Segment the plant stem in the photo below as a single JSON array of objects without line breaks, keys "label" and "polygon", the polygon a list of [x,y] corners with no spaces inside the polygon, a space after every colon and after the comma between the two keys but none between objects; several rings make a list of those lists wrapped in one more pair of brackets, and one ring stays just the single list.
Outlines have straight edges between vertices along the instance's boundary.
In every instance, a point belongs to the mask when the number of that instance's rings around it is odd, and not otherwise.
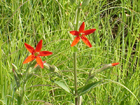
[{"label": "plant stem", "polygon": [[[74,61],[74,78],[75,92],[75,105],[78,105],[78,98],[77,85],[77,75],[76,62],[76,52],[73,53]],[[75,16],[76,25],[75,30],[78,30],[79,22],[80,8],[79,6],[76,12],[76,18]],[[80,7],[80,4],[79,5]]]},{"label": "plant stem", "polygon": [[[122,58],[126,57],[125,56],[125,44],[124,39],[125,41],[124,32],[125,28],[123,27],[125,27],[124,22],[125,24],[125,11],[124,10],[125,4],[124,0],[122,0],[122,7],[123,5],[122,12]],[[123,74],[122,74],[124,78],[125,74],[125,70],[123,70]],[[124,59],[122,59],[122,63],[124,63]]]},{"label": "plant stem", "polygon": [[75,97],[76,95],[75,100],[75,105],[78,105],[78,99],[77,94],[78,96],[77,89],[77,76],[76,63],[76,52],[73,53],[74,61],[74,79],[75,91]]},{"label": "plant stem", "polygon": [[75,30],[78,30],[79,22],[80,9],[80,8],[79,6],[77,10],[76,13],[77,11],[76,15],[76,19],[75,22],[76,20],[76,25]]}]

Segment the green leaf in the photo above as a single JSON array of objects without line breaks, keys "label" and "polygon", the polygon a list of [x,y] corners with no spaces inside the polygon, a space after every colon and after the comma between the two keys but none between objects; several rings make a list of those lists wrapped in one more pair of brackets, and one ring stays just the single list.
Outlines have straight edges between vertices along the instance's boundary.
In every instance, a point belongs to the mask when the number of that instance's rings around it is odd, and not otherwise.
[{"label": "green leaf", "polygon": [[90,89],[94,88],[100,83],[102,82],[100,81],[96,82],[94,82],[86,85],[79,89],[78,90],[79,95],[81,95],[87,93]]},{"label": "green leaf", "polygon": [[71,46],[72,52],[77,52],[78,50],[79,49],[75,46],[73,46],[72,48]]},{"label": "green leaf", "polygon": [[62,88],[69,93],[70,93],[70,91],[66,84],[64,82],[58,81],[54,81],[54,83],[56,83],[58,85]]}]

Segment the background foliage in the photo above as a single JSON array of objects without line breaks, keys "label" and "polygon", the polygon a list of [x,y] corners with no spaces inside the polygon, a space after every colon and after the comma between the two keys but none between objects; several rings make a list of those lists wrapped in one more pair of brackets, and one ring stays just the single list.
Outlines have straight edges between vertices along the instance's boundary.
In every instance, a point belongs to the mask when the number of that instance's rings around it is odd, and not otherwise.
[{"label": "background foliage", "polygon": [[[95,28],[97,30],[91,35],[87,36],[91,43],[93,47],[89,48],[82,42],[77,45],[78,51],[78,60],[77,64],[78,70],[78,83],[79,87],[82,86],[88,76],[89,71],[93,68],[97,69],[102,64],[106,64],[114,62],[120,62],[120,65],[117,66],[99,74],[93,79],[94,81],[104,79],[104,84],[91,90],[92,91],[83,96],[83,105],[105,105],[109,104],[124,105],[138,105],[138,102],[134,96],[135,95],[140,100],[140,43],[140,0],[91,0],[89,5],[83,9],[81,9],[80,24],[84,21],[86,24],[86,29]],[[69,23],[70,22],[74,23],[76,7],[76,4],[70,4],[70,1],[58,0],[0,0],[0,47],[1,45],[0,54],[0,104],[7,105],[11,105],[13,100],[14,105],[18,104],[17,103],[17,99],[12,100],[13,94],[13,90],[15,85],[14,78],[12,70],[12,63],[18,67],[16,71],[20,74],[25,72],[27,65],[23,65],[22,63],[29,54],[24,45],[25,42],[35,47],[36,44],[43,38],[43,50],[53,51],[53,55],[47,57],[41,58],[50,64],[57,66],[62,73],[66,82],[71,89],[73,88],[73,60],[72,51],[70,45],[72,41],[73,36],[69,34],[69,31],[74,30],[70,28]],[[52,77],[52,73],[45,69],[41,69],[27,81],[24,100],[25,104],[30,105],[34,105],[43,104],[48,101],[54,105],[66,105],[71,103],[74,101],[72,96],[50,81],[51,78],[55,78],[55,73]]]}]

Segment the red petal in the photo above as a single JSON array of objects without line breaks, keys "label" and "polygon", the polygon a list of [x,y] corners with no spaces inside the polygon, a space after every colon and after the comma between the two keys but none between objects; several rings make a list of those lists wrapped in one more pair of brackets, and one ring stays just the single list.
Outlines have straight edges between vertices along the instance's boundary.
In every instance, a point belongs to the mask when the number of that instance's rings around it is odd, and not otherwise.
[{"label": "red petal", "polygon": [[[39,64],[38,63],[33,67],[36,68]],[[45,62],[47,61],[43,61],[43,65]]]},{"label": "red petal", "polygon": [[52,54],[52,52],[46,51],[41,51],[38,56],[48,56]]},{"label": "red petal", "polygon": [[36,60],[37,62],[41,68],[45,67],[43,65],[43,63],[40,57],[38,56],[37,55]]},{"label": "red petal", "polygon": [[97,29],[88,29],[90,30],[86,30],[82,33],[85,33],[82,35],[87,35],[92,33]]},{"label": "red petal", "polygon": [[32,55],[28,56],[24,61],[23,64],[27,63],[33,60],[34,60],[34,56]]},{"label": "red petal", "polygon": [[119,64],[120,63],[112,63],[112,66],[115,66]]},{"label": "red petal", "polygon": [[38,62],[34,67],[35,69],[38,65]]},{"label": "red petal", "polygon": [[41,39],[40,41],[37,45],[36,48],[36,52],[40,52],[40,51],[42,47],[42,43],[43,41]]},{"label": "red petal", "polygon": [[85,27],[85,23],[83,22],[80,27],[79,30],[80,33],[84,31]]},{"label": "red petal", "polygon": [[71,34],[76,36],[80,34],[79,33],[78,31],[70,31]]},{"label": "red petal", "polygon": [[88,47],[92,47],[92,46],[88,39],[83,35],[81,37],[83,41]]},{"label": "red petal", "polygon": [[79,42],[80,38],[81,37],[76,37],[73,42],[72,41],[71,47],[74,46]]},{"label": "red petal", "polygon": [[27,50],[31,53],[35,52],[34,51],[34,48],[26,43],[24,43],[25,46]]}]

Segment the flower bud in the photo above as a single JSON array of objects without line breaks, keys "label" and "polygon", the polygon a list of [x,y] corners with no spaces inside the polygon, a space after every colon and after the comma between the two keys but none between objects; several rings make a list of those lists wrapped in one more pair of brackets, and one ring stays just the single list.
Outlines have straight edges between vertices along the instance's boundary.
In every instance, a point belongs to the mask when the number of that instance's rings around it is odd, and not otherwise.
[{"label": "flower bud", "polygon": [[110,65],[115,66],[119,64],[120,63],[113,63]]},{"label": "flower bud", "polygon": [[[103,71],[111,67],[118,65],[120,63],[109,63],[111,64],[107,64],[103,65],[103,67],[97,70],[95,70],[95,73],[98,73]],[[91,70],[89,74],[91,75]],[[93,70],[93,69],[92,68],[92,70]]]},{"label": "flower bud", "polygon": [[83,0],[82,5],[82,7],[87,6],[89,4],[90,0]]},{"label": "flower bud", "polygon": [[53,72],[59,72],[58,68],[57,67],[53,65],[49,65],[48,63],[44,63],[44,68],[45,68]]}]

